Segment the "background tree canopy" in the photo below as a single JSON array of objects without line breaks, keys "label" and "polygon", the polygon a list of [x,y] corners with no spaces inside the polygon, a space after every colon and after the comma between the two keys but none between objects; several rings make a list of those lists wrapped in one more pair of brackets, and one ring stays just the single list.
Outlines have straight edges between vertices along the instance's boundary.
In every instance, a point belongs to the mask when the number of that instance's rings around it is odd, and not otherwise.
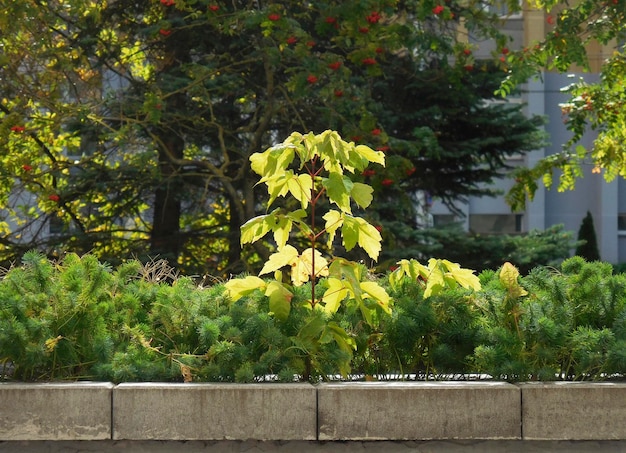
[{"label": "background tree canopy", "polygon": [[[506,156],[537,147],[537,119],[526,119],[517,107],[485,103],[500,82],[505,64],[497,58],[508,39],[497,30],[501,20],[479,1],[257,1],[171,0],[94,2],[86,0],[0,0],[0,197],[3,208],[0,229],[0,261],[11,262],[33,247],[55,257],[66,251],[91,252],[113,264],[128,256],[169,258],[187,272],[223,275],[255,268],[254,256],[268,256],[262,245],[250,251],[240,248],[239,226],[264,209],[255,189],[257,179],[249,168],[249,156],[298,131],[335,129],[347,138],[387,152],[389,167],[373,168],[364,173],[381,195],[377,213],[381,221],[403,221],[412,228],[415,217],[411,194],[422,189],[450,204],[464,196],[490,193],[484,184],[506,171]],[[468,35],[495,42],[494,62],[476,61]]]}]

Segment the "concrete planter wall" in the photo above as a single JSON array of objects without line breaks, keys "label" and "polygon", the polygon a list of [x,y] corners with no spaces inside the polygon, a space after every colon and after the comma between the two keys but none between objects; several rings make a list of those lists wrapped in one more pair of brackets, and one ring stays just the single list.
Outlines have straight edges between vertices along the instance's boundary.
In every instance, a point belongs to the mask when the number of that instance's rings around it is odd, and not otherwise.
[{"label": "concrete planter wall", "polygon": [[63,441],[104,440],[127,441],[158,440],[355,441],[438,440],[584,440],[605,441],[626,439],[626,383],[531,383],[517,385],[493,382],[361,382],[357,383],[301,384],[170,384],[50,383],[34,384],[0,383],[0,441]]}]

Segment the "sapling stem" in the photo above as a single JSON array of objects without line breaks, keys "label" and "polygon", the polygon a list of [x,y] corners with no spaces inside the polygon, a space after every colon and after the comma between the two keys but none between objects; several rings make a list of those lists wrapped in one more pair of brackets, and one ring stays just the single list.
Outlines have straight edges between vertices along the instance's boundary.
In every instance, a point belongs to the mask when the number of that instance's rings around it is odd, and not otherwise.
[{"label": "sapling stem", "polygon": [[315,168],[316,160],[315,157],[311,162],[311,169],[310,174],[312,182],[311,187],[311,232],[312,230],[311,239],[311,293],[311,307],[314,308],[316,304],[316,296],[315,291],[316,287],[315,268],[315,251],[317,235],[315,233],[315,210],[316,204],[319,198],[319,194],[316,194],[315,183],[316,172]]}]

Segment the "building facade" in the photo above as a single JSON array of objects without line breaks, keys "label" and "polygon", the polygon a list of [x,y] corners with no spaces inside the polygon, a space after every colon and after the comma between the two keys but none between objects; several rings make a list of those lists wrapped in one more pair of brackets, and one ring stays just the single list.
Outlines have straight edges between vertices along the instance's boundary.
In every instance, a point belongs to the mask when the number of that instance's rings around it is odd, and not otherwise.
[{"label": "building facade", "polygon": [[[607,183],[601,173],[592,173],[592,165],[584,167],[584,177],[577,181],[575,191],[557,192],[557,173],[554,186],[548,190],[541,183],[533,201],[527,201],[525,211],[513,213],[502,197],[496,198],[486,197],[469,199],[467,203],[458,205],[466,216],[460,220],[468,231],[484,234],[512,234],[528,232],[534,229],[542,230],[556,224],[563,224],[566,230],[577,232],[588,211],[593,217],[601,259],[615,264],[626,262],[626,182],[623,178]],[[547,122],[545,126],[549,144],[545,147],[511,160],[509,164],[532,166],[541,158],[561,151],[563,144],[569,140],[571,133],[567,131],[559,104],[567,101],[568,95],[561,89],[582,77],[591,82],[597,79],[600,66],[607,55],[614,50],[609,46],[603,47],[598,45],[588,49],[592,72],[584,73],[574,68],[567,74],[545,72],[536,80],[529,81],[522,89],[519,98],[511,101],[525,103],[527,114],[544,116]],[[522,48],[542,39],[550,26],[545,13],[524,7],[522,14],[508,15],[503,29],[512,37],[511,48]],[[451,214],[442,204],[435,201],[431,208],[434,224],[449,222]],[[471,42],[477,47],[476,56],[489,56],[493,48],[493,44],[486,42]],[[588,133],[580,144],[586,147],[592,147],[594,137],[593,133]],[[505,193],[511,186],[512,180],[501,180],[496,184]]]}]

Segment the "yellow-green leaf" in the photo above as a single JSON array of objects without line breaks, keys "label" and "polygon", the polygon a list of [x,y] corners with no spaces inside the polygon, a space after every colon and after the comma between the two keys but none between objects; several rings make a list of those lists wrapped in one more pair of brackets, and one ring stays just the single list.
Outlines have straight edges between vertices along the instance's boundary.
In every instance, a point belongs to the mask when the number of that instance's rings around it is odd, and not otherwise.
[{"label": "yellow-green leaf", "polygon": [[270,214],[258,216],[249,220],[241,226],[241,244],[252,243],[264,237],[272,228],[275,222],[274,216]]},{"label": "yellow-green leaf", "polygon": [[281,249],[277,252],[272,254],[264,265],[259,275],[261,275],[273,272],[285,266],[290,265],[297,261],[298,257],[298,251],[292,245],[287,245]]},{"label": "yellow-green leaf", "polygon": [[300,174],[302,175],[293,176],[288,182],[289,192],[301,203],[302,209],[306,209],[310,201],[313,185],[313,181],[310,175],[306,174]]},{"label": "yellow-green leaf", "polygon": [[290,218],[285,216],[280,216],[282,217],[277,218],[277,221],[273,228],[273,236],[279,250],[285,247],[286,243],[289,238],[291,230],[292,230],[293,222]]},{"label": "yellow-green leaf", "polygon": [[269,308],[276,318],[283,321],[287,319],[289,315],[291,306],[291,302],[293,295],[281,282],[275,281],[271,281],[267,286],[265,294],[269,299]]},{"label": "yellow-green leaf", "polygon": [[385,312],[389,314],[391,313],[391,309],[390,305],[391,299],[385,289],[381,287],[378,283],[369,281],[361,282],[360,285],[362,291],[370,297],[374,299],[377,303]]},{"label": "yellow-green leaf", "polygon": [[327,281],[328,287],[323,296],[322,301],[324,304],[324,310],[329,314],[334,314],[338,309],[342,301],[352,293],[349,289],[345,281],[335,278],[328,278]]},{"label": "yellow-green leaf", "polygon": [[246,276],[248,277],[232,279],[225,283],[226,293],[233,302],[257,290],[264,290],[267,284],[261,278],[254,276]]},{"label": "yellow-green leaf", "polygon": [[381,246],[382,237],[376,228],[363,219],[358,217],[354,217],[345,215],[342,230],[343,244],[349,252],[352,248],[357,244],[366,251],[366,252],[373,260],[377,260],[382,247]]},{"label": "yellow-green leaf", "polygon": [[322,217],[325,221],[325,229],[328,236],[328,241],[327,243],[328,247],[332,247],[332,246],[336,232],[343,224],[343,214],[338,211],[334,210],[330,210]]},{"label": "yellow-green leaf", "polygon": [[250,156],[251,168],[254,171],[262,177],[260,182],[265,182],[266,178],[273,176],[284,171],[294,159],[294,154],[295,146],[289,143],[284,143],[269,148],[264,153],[255,153]]},{"label": "yellow-green leaf", "polygon": [[323,276],[328,276],[328,262],[319,251],[309,248],[304,250],[301,255],[296,257],[294,261],[292,261],[292,272],[291,276],[294,286],[299,286],[311,280],[312,277],[315,278]]},{"label": "yellow-green leaf", "polygon": [[519,272],[517,268],[512,264],[510,262],[506,262],[502,267],[499,276],[500,281],[507,290],[510,297],[516,298],[528,295],[528,293],[518,282]]},{"label": "yellow-green leaf", "polygon": [[380,151],[375,151],[369,147],[364,145],[357,145],[355,148],[356,153],[364,158],[368,161],[372,163],[377,163],[385,167],[385,154]]},{"label": "yellow-green leaf", "polygon": [[445,273],[440,264],[440,260],[434,259],[430,259],[428,268],[429,272],[428,276],[426,280],[426,285],[423,297],[426,299],[432,295],[436,295],[443,290],[446,284],[445,278]]},{"label": "yellow-green leaf", "polygon": [[292,170],[288,170],[279,172],[274,175],[263,180],[267,186],[269,196],[268,205],[270,205],[280,196],[285,196],[289,191],[289,183],[292,178],[294,178],[294,174]]},{"label": "yellow-green leaf", "polygon": [[350,194],[353,199],[357,204],[360,208],[367,208],[371,203],[373,199],[373,188],[366,184],[355,182],[352,189]]}]

